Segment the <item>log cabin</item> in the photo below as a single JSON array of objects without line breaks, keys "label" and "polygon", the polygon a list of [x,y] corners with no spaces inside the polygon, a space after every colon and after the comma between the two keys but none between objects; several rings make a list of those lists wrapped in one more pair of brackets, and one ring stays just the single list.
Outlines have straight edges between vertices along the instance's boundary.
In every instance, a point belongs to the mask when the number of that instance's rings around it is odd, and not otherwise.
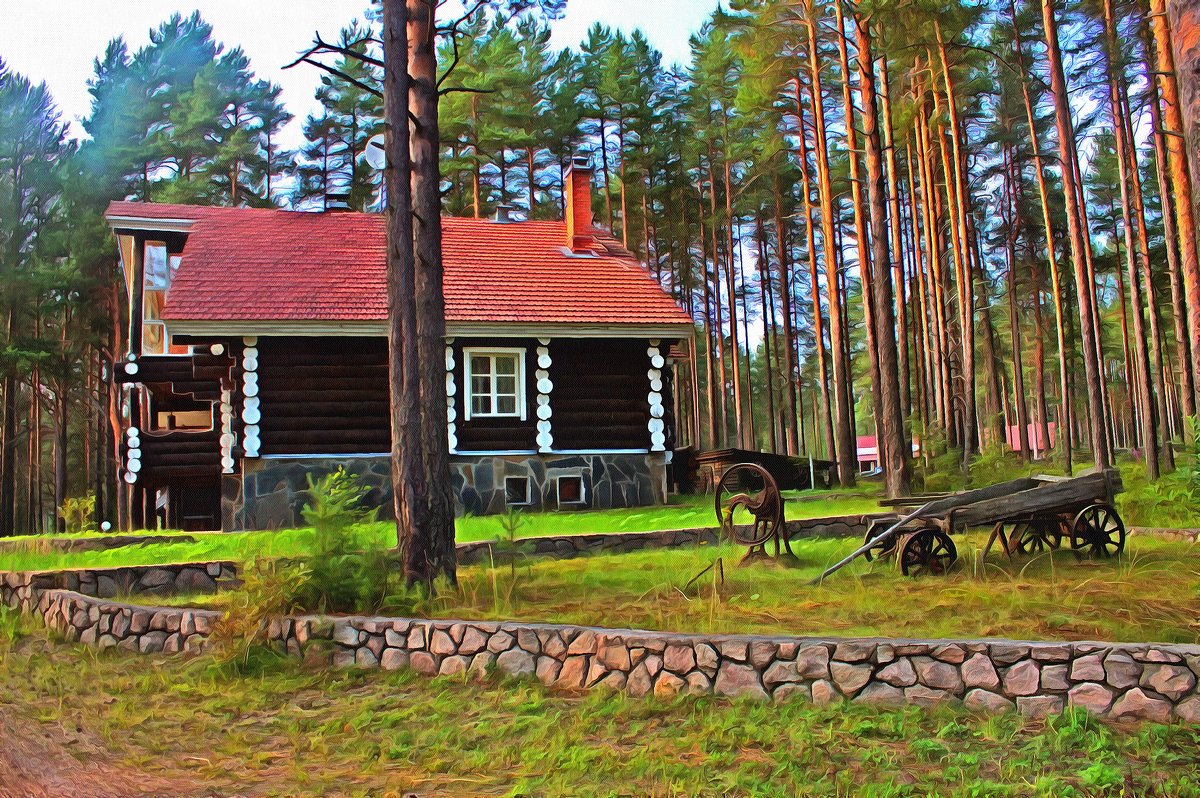
[{"label": "log cabin", "polygon": [[[385,217],[330,208],[322,212],[206,207],[119,201],[109,205],[106,218],[115,235],[129,300],[129,353],[115,368],[125,429],[121,445],[122,477],[131,495],[131,524],[190,529],[269,529],[300,524],[308,480],[341,466],[362,477],[385,517],[391,512]],[[663,503],[676,429],[669,348],[692,333],[692,321],[634,256],[591,224],[591,166],[576,158],[566,172],[563,221],[444,218],[447,428],[458,513],[484,514],[519,509],[613,508]]]}]

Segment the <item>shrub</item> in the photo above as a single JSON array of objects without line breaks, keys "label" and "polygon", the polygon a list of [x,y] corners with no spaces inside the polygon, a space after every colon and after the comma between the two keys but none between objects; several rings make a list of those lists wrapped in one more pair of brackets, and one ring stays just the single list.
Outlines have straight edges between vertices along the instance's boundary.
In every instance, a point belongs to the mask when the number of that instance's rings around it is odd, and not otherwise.
[{"label": "shrub", "polygon": [[97,531],[94,518],[96,503],[95,493],[88,493],[83,496],[67,498],[59,509],[59,513],[64,522],[66,534],[74,534]]},{"label": "shrub", "polygon": [[297,595],[297,602],[307,610],[322,612],[367,612],[379,609],[387,598],[393,561],[392,553],[366,526],[376,521],[377,511],[362,504],[367,490],[355,476],[340,468],[317,480],[308,477],[309,502],[302,512],[303,517],[314,529],[313,552],[303,561],[308,573]]},{"label": "shrub", "polygon": [[235,661],[245,663],[264,640],[267,625],[271,619],[283,616],[298,609],[297,598],[302,592],[310,576],[307,565],[259,556],[242,568],[240,589],[227,594],[229,604],[225,613],[215,626],[211,637],[218,660],[230,662]]},{"label": "shrub", "polygon": [[1122,469],[1125,490],[1117,499],[1117,506],[1128,525],[1171,527],[1200,527],[1200,421],[1193,417],[1188,419],[1184,437],[1185,447],[1177,455],[1177,469],[1173,472],[1161,475],[1157,481],[1149,481],[1143,463],[1126,464]]}]

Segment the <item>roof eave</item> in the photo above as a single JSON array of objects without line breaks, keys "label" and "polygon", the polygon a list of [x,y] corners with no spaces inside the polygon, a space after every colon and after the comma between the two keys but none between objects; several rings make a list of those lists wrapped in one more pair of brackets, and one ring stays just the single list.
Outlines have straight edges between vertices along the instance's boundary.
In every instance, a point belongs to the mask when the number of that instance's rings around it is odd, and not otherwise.
[{"label": "roof eave", "polygon": [[[659,338],[690,337],[695,328],[688,322],[615,323],[447,321],[447,337],[572,338]],[[166,323],[172,334],[197,337],[298,336],[382,336],[387,334],[387,323],[381,320],[186,320],[167,318]]]},{"label": "roof eave", "polygon": [[105,219],[110,227],[115,231],[122,230],[131,230],[153,232],[188,232],[195,223],[194,219],[177,218],[173,219],[142,217],[119,215],[106,215]]}]

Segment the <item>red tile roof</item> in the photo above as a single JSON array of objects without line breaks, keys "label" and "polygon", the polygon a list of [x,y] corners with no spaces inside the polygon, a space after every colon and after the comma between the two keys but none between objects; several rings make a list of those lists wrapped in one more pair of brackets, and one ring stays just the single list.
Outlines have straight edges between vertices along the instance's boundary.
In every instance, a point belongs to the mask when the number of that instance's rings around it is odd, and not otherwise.
[{"label": "red tile roof", "polygon": [[[137,227],[124,219],[192,220],[181,264],[168,293],[164,318],[177,321],[382,321],[386,319],[385,221],[382,215],[350,212],[318,213],[261,209],[207,207],[114,201],[106,214],[116,226]],[[447,217],[443,219],[444,284],[447,321],[533,324],[680,325],[692,322],[641,264],[616,242],[599,234],[595,257],[572,256],[565,248],[565,224],[557,221],[509,222]]]}]

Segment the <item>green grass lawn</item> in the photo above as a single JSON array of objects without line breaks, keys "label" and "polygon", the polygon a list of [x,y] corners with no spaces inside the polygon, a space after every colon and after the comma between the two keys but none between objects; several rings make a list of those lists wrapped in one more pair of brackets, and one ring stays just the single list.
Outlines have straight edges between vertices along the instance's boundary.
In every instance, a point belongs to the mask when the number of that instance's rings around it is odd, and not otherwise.
[{"label": "green grass lawn", "polygon": [[[197,540],[193,543],[156,544],[94,552],[54,552],[39,544],[42,538],[30,536],[9,539],[29,545],[17,550],[0,548],[0,570],[12,571],[155,564],[175,562],[223,560],[245,561],[256,556],[293,557],[307,552],[314,537],[310,528],[273,531],[226,533],[186,533]],[[519,516],[518,537],[595,533],[640,532],[667,529],[688,529],[715,525],[712,496],[673,497],[672,503],[665,506],[598,511],[525,513]],[[867,485],[851,491],[819,491],[789,492],[785,510],[789,520],[879,511],[877,485]],[[505,537],[502,516],[468,516],[456,520],[456,536],[460,543]],[[395,526],[387,522],[372,527],[372,533],[381,541],[394,544]]]},{"label": "green grass lawn", "polygon": [[156,796],[244,795],[435,796],[887,796],[1172,796],[1200,796],[1200,729],[1181,726],[1124,726],[1100,722],[1079,711],[1039,721],[1008,715],[985,717],[950,707],[886,709],[847,703],[821,708],[802,701],[768,705],[710,697],[636,700],[603,692],[565,693],[524,682],[471,683],[460,677],[425,678],[406,672],[310,670],[298,663],[263,658],[241,671],[204,656],[193,659],[96,651],[52,640],[28,621],[0,623],[0,737],[0,773],[9,759],[30,779],[53,778],[59,789],[41,793],[19,779],[4,784],[16,794],[61,794],[73,781],[87,795]]}]

